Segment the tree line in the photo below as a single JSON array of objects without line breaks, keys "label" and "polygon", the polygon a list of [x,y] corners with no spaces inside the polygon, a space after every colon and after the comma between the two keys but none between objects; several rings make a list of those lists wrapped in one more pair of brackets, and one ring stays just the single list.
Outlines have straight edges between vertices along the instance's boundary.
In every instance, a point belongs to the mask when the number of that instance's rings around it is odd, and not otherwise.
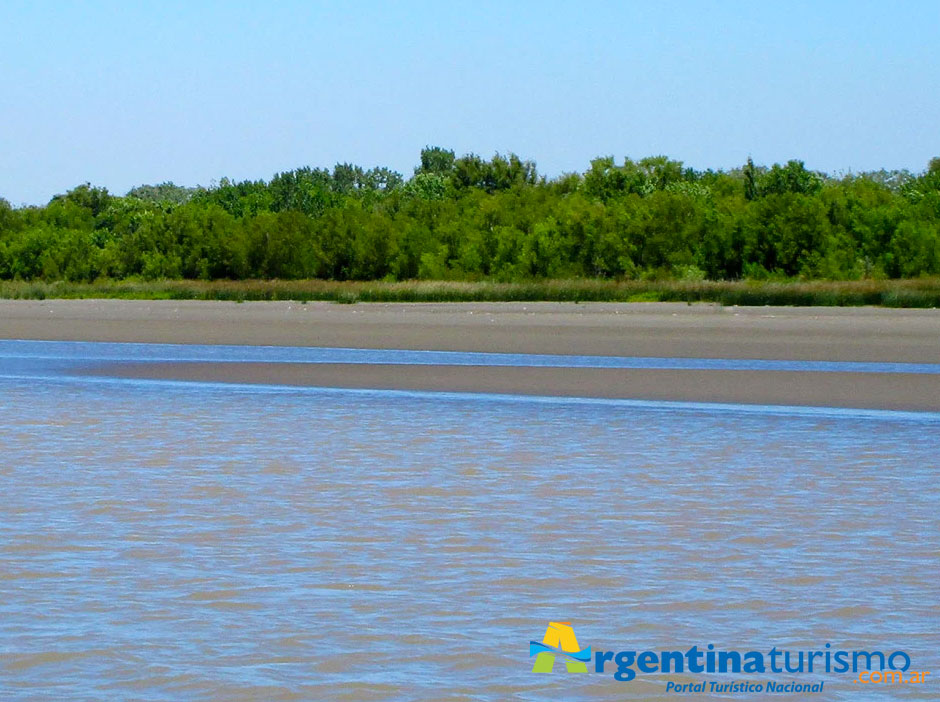
[{"label": "tree line", "polygon": [[940,157],[931,160],[924,172],[882,171],[836,177],[808,170],[800,160],[766,167],[747,162],[739,169],[698,171],[662,156],[618,162],[612,157],[596,158],[586,171],[548,179],[538,173],[535,164],[513,154],[486,159],[472,153],[458,158],[452,150],[429,146],[420,153],[420,163],[409,178],[388,168],[338,164],[332,169],[304,167],[274,175],[269,181],[220,181],[210,187],[187,188],[168,183],[139,186],[120,197],[86,183],[53,198],[46,206],[14,208],[0,198],[0,280],[93,281],[99,279],[265,279],[398,280],[421,279],[518,281],[545,278],[674,279],[819,279],[906,278],[940,274]]}]

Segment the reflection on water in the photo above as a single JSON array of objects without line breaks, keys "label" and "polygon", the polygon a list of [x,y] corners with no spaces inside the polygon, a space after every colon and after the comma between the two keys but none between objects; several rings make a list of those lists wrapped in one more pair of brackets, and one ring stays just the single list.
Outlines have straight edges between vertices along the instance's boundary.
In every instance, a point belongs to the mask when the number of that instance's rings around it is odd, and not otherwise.
[{"label": "reflection on water", "polygon": [[[936,488],[940,425],[938,415],[821,411],[749,411],[630,403],[116,381],[63,380],[0,380],[0,690],[4,699],[475,699],[665,699],[663,678],[653,675],[624,685],[607,676],[532,675],[527,641],[541,637],[548,620],[572,621],[582,644],[601,649],[717,647],[907,649],[918,668],[937,671],[939,495]],[[864,699],[935,699],[936,686],[864,690]],[[860,699],[850,676],[827,676],[825,699]]]}]

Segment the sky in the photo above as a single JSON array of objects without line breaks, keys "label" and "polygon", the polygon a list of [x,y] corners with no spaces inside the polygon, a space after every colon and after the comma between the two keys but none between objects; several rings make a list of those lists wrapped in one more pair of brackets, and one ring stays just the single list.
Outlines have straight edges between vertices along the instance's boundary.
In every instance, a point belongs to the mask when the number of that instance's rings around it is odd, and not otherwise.
[{"label": "sky", "polygon": [[303,165],[330,167],[338,162],[387,166],[410,176],[424,146],[434,145],[484,156],[512,152],[537,163],[539,172],[552,176],[586,169],[594,156],[639,157],[663,154],[699,169],[738,167],[750,156],[760,165],[800,158],[811,168],[832,173],[904,168],[920,172],[940,150],[940,4],[937,0],[773,2],[727,0],[571,2],[514,0],[465,2],[271,0],[267,2],[0,0],[0,196],[15,205],[39,204],[86,181],[120,195],[138,184],[166,182],[207,186],[221,178],[262,179]]}]

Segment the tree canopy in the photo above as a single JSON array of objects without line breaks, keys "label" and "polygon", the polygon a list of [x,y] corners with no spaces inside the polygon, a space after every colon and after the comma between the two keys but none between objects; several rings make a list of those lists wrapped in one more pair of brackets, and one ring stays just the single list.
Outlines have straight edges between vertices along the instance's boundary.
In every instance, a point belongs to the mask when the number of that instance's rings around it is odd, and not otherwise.
[{"label": "tree canopy", "polygon": [[780,278],[824,279],[893,278],[940,274],[940,158],[932,158],[923,172],[883,171],[834,177],[808,170],[802,160],[759,167],[750,160],[739,169],[698,171],[663,156],[619,161],[609,156],[593,159],[584,173],[570,173],[551,179],[539,175],[534,162],[510,153],[486,157],[427,146],[410,179],[388,168],[341,163],[331,169],[304,167],[276,174],[269,180],[221,181],[209,187],[184,187],[169,183],[142,185],[119,197],[85,182],[42,206],[14,208],[0,197],[0,279],[89,281],[101,278],[260,278],[521,280],[560,277],[757,279]]}]

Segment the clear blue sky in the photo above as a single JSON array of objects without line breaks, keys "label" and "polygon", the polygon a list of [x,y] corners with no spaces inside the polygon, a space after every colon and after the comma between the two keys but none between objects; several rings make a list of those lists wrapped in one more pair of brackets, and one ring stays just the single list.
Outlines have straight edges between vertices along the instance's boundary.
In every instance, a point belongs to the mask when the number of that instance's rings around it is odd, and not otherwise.
[{"label": "clear blue sky", "polygon": [[418,2],[316,2],[312,0],[181,2],[3,0],[0,6],[0,195],[14,204],[37,204],[86,180],[121,194],[135,185],[169,180],[186,185],[207,184],[222,177],[257,179],[302,165],[331,166],[338,161],[388,166],[409,175],[424,144],[487,155],[510,151],[534,160],[544,174],[585,169],[593,156],[637,157],[662,153],[698,168],[731,168],[751,157],[760,164],[800,157],[812,168],[829,171],[905,168],[920,171],[940,150],[940,1],[877,0],[641,2]]}]

